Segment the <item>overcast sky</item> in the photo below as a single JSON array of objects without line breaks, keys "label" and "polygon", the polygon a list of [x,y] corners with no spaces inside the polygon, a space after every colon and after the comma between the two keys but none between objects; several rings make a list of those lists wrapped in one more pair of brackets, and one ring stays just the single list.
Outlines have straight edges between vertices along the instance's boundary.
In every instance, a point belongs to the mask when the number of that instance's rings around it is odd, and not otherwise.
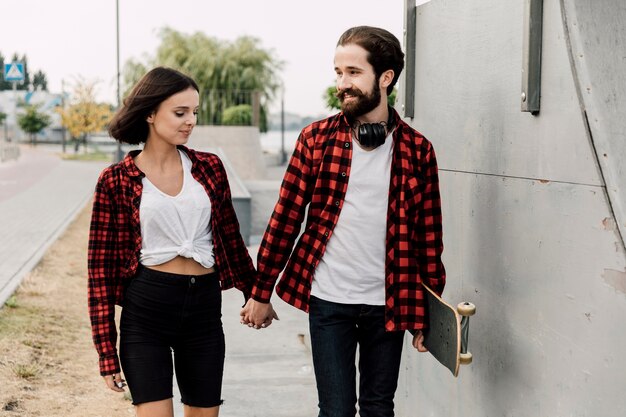
[{"label": "overcast sky", "polygon": [[[317,0],[313,1],[281,0],[119,0],[120,14],[120,45],[121,67],[128,58],[136,58],[143,61],[146,54],[152,55],[158,45],[157,31],[165,25],[187,34],[199,31],[222,40],[233,40],[242,35],[250,35],[261,39],[263,48],[274,50],[275,56],[286,62],[282,75],[285,85],[285,111],[312,116],[327,114],[322,97],[324,90],[334,82],[333,55],[337,39],[347,28],[358,25],[382,26],[403,41],[403,0]],[[27,55],[31,74],[40,69],[47,74],[50,92],[60,92],[62,78],[69,82],[79,74],[89,80],[98,79],[101,100],[115,103],[116,43],[115,0],[3,0],[0,9],[0,51],[8,61],[15,52]],[[271,109],[279,108],[276,102]]]}]

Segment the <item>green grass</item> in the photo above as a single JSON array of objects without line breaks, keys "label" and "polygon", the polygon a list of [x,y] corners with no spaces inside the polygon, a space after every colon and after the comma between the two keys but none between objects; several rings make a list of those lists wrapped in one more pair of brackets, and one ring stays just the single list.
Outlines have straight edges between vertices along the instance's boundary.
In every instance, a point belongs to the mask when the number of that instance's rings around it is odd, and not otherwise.
[{"label": "green grass", "polygon": [[5,306],[9,308],[16,308],[19,306],[18,303],[17,299],[15,295],[10,296],[5,302]]}]

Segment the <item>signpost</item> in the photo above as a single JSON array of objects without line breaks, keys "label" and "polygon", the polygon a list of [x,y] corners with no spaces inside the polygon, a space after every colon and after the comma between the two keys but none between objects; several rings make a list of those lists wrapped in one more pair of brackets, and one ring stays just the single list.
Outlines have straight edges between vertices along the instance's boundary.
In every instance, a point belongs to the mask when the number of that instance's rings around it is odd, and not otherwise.
[{"label": "signpost", "polygon": [[[16,138],[17,126],[17,83],[25,81],[25,74],[24,63],[20,62],[13,62],[4,65],[4,80],[12,83],[14,100],[13,113],[13,138]],[[5,143],[0,143],[2,147],[1,159],[3,160],[7,158],[16,158],[19,153],[19,149],[14,145],[10,146]],[[8,120],[5,120],[4,125],[4,142],[9,141],[8,132]],[[15,152],[11,152],[13,149]]]},{"label": "signpost", "polygon": [[25,76],[24,63],[15,61],[4,65],[4,80],[12,82],[14,101],[15,102],[14,109],[14,115],[13,136],[16,137],[17,125],[17,82],[24,82]]},{"label": "signpost", "polygon": [[13,82],[14,88],[15,88],[17,82],[23,82],[25,78],[24,64],[20,62],[12,62],[4,65],[4,77],[5,81],[9,81]]}]

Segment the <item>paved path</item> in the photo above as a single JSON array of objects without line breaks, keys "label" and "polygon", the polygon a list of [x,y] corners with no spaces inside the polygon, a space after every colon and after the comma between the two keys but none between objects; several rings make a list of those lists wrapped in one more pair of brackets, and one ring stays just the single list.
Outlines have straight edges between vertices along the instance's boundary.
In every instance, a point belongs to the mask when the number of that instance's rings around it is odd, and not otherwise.
[{"label": "paved path", "polygon": [[83,162],[62,160],[53,153],[23,146],[19,160],[0,163],[0,305],[4,304],[20,283],[23,278],[40,260],[46,250],[65,229],[92,196],[97,177],[102,169],[107,166],[107,162]]},{"label": "paved path", "polygon": [[[308,342],[308,320],[304,313],[289,306],[276,297],[273,301],[281,319],[267,329],[257,331],[239,324],[239,311],[243,302],[242,294],[234,289],[223,293],[223,320],[227,346],[223,392],[224,404],[219,415],[224,417],[317,417],[317,397]],[[98,175],[109,163],[63,161],[52,152],[24,147],[19,160],[0,164],[0,303],[4,303],[17,287],[23,278],[39,261],[44,253],[91,198]],[[177,392],[174,401],[176,417],[184,416]],[[257,247],[249,247],[251,255],[255,260]],[[94,362],[94,372],[98,371]]]},{"label": "paved path", "polygon": [[[238,290],[229,290],[223,293],[223,319],[226,342],[226,352],[225,371],[222,396],[225,401],[220,412],[220,417],[317,417],[317,396],[308,339],[308,315],[283,302],[275,294],[273,302],[281,321],[276,321],[267,329],[257,330],[251,329],[239,323],[239,312],[244,298]],[[251,247],[250,252],[255,259],[257,247]]]}]

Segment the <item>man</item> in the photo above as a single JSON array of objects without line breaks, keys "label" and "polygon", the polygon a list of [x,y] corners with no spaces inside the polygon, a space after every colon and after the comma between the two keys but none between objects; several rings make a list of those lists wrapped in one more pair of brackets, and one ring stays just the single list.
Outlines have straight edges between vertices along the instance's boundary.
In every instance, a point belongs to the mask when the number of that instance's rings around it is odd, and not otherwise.
[{"label": "man", "polygon": [[[433,147],[424,137],[402,121],[396,111],[386,104],[404,66],[404,56],[398,39],[384,29],[362,26],[349,29],[339,39],[335,54],[336,88],[343,112],[305,127],[299,137],[282,184],[279,197],[258,253],[259,278],[242,313],[242,323],[259,328],[271,323],[272,313],[268,303],[279,273],[285,268],[275,291],[288,303],[309,313],[312,352],[319,399],[320,417],[354,417],[356,413],[356,380],[355,353],[359,345],[359,412],[361,417],[392,417],[405,329],[414,332],[413,345],[423,352],[424,300],[422,281],[441,293],[445,283],[445,271],[441,259],[443,244],[437,166]],[[300,232],[308,205],[306,226],[294,249],[294,243]]]}]

